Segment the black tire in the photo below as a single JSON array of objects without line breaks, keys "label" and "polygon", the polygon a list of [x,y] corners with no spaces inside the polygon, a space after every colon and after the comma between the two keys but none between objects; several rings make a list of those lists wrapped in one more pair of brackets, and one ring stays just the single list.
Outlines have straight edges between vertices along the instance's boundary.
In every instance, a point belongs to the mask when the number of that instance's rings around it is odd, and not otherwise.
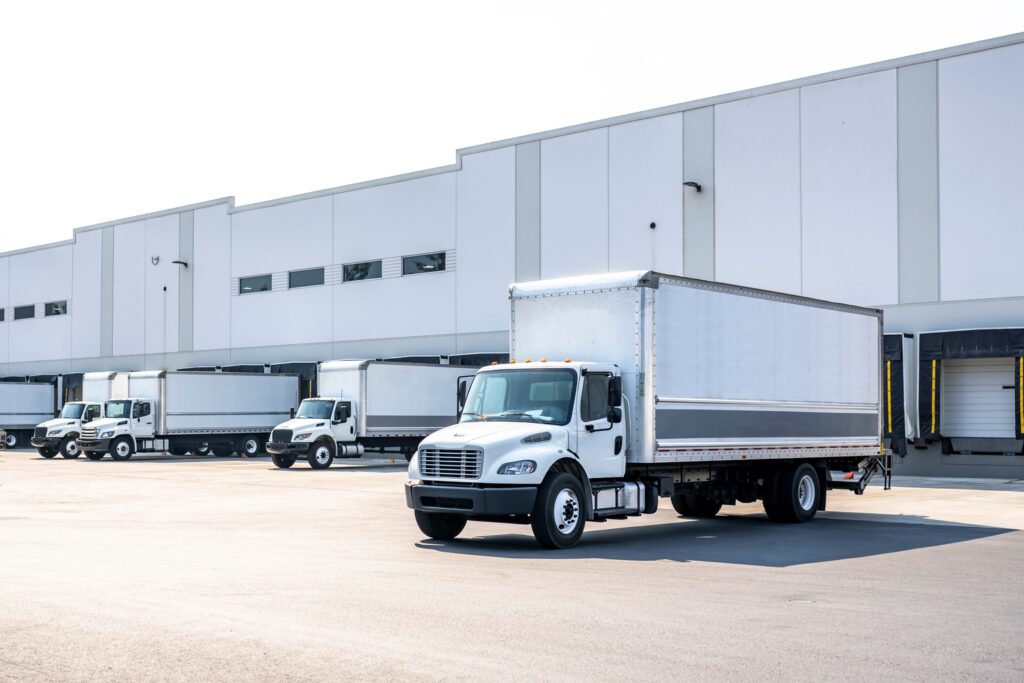
[{"label": "black tire", "polygon": [[286,469],[292,467],[296,461],[296,456],[285,454],[272,454],[272,460],[276,467]]},{"label": "black tire", "polygon": [[109,453],[114,460],[122,461],[130,459],[134,453],[134,448],[131,439],[125,436],[121,436],[114,440],[110,445]]},{"label": "black tire", "polygon": [[44,458],[49,459],[54,458],[57,453],[57,450],[50,448],[46,447],[44,448],[37,448],[38,454]]},{"label": "black tire", "polygon": [[704,496],[696,494],[676,494],[671,497],[672,504],[677,513],[684,517],[697,518],[712,518],[716,516],[723,504],[714,502]]},{"label": "black tire", "polygon": [[415,520],[421,532],[430,538],[437,540],[451,540],[457,537],[465,527],[468,519],[462,515],[446,513],[434,513],[416,510],[415,515]]},{"label": "black tire", "polygon": [[5,447],[8,449],[13,449],[19,447],[21,440],[20,436],[17,432],[7,431],[5,438]]},{"label": "black tire", "polygon": [[248,435],[239,439],[236,445],[235,449],[238,454],[243,457],[253,457],[259,455],[262,451],[262,443],[259,437],[255,435]]},{"label": "black tire", "polygon": [[168,449],[168,453],[174,456],[183,456],[189,453],[189,450],[185,447],[176,444],[172,444]]},{"label": "black tire", "polygon": [[331,466],[334,459],[334,448],[332,443],[325,439],[319,439],[310,446],[307,455],[307,461],[312,469],[325,469]]},{"label": "black tire", "polygon": [[189,452],[196,456],[206,456],[211,453],[211,449],[209,443],[203,442],[195,447],[191,448]]},{"label": "black tire", "polygon": [[764,476],[761,495],[763,507],[768,518],[774,522],[780,522],[785,521],[784,516],[779,504],[778,485],[780,472],[786,466],[780,466],[770,471]]},{"label": "black tire", "polygon": [[229,445],[216,445],[212,447],[213,454],[217,457],[228,457],[233,455],[234,451],[233,447]]},{"label": "black tire", "polygon": [[531,525],[536,539],[543,546],[550,549],[563,549],[572,547],[581,538],[585,525],[584,488],[577,476],[564,472],[553,472],[548,474],[539,490],[531,518]]},{"label": "black tire", "polygon": [[69,435],[65,437],[62,440],[59,447],[59,451],[62,457],[68,459],[76,459],[81,455],[81,451],[78,446],[77,441],[77,437]]},{"label": "black tire", "polygon": [[89,451],[84,453],[87,459],[94,461],[98,461],[102,459],[107,453],[103,451]]},{"label": "black tire", "polygon": [[[774,510],[768,514],[773,521],[793,523],[810,521],[816,514],[822,491],[817,471],[809,463],[794,463],[782,467],[777,472],[774,490]],[[765,511],[768,512],[768,504]]]}]

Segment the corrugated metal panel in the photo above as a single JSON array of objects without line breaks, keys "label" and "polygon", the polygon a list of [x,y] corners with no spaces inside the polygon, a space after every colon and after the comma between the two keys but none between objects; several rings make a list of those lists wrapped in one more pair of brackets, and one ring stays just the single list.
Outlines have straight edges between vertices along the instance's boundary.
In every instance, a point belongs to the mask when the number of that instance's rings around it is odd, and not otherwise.
[{"label": "corrugated metal panel", "polygon": [[1015,437],[1014,404],[1014,362],[1012,358],[996,358],[992,359],[942,360],[940,432],[944,437],[980,437],[1011,438]]}]

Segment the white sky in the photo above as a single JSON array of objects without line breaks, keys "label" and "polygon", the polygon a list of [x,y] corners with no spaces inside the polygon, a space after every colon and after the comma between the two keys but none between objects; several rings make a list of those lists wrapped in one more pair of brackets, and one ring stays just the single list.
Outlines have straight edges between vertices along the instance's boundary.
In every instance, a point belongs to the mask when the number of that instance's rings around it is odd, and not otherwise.
[{"label": "white sky", "polygon": [[481,2],[201,2],[7,2],[0,6],[0,251],[70,238],[76,227],[229,195],[242,204],[453,163],[457,148],[1017,32],[1024,31],[1024,2],[959,1],[753,2],[710,0],[679,2]]}]

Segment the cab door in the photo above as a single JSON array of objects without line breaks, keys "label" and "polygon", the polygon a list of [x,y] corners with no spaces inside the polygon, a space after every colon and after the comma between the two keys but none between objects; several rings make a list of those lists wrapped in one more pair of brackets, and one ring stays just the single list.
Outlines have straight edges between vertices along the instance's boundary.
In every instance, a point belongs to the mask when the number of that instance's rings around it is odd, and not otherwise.
[{"label": "cab door", "polygon": [[350,401],[339,401],[335,403],[332,415],[331,428],[335,441],[339,443],[350,443],[355,440],[354,419],[352,412],[352,405]]},{"label": "cab door", "polygon": [[147,438],[154,436],[154,422],[153,403],[149,401],[138,401],[134,403],[132,410],[132,431],[136,438]]},{"label": "cab door", "polygon": [[625,425],[621,405],[621,379],[608,372],[589,371],[584,373],[579,401],[578,418],[577,452],[590,478],[621,477],[625,471]]},{"label": "cab door", "polygon": [[100,418],[102,414],[102,408],[100,404],[88,404],[84,410],[81,422],[83,425]]}]

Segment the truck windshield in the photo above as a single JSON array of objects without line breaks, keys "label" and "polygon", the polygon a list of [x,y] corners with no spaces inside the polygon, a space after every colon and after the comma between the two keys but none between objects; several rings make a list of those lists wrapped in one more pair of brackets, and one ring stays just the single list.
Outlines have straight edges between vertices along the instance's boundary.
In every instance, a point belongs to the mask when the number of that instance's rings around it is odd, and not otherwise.
[{"label": "truck windshield", "polygon": [[61,418],[70,419],[80,419],[84,411],[85,407],[85,403],[68,403],[63,406],[60,416]]},{"label": "truck windshield", "polygon": [[481,421],[521,421],[551,424],[567,424],[571,418],[576,381],[576,371],[567,369],[539,370],[504,370],[479,373],[473,382],[467,397],[461,421],[466,422]]},{"label": "truck windshield", "polygon": [[302,401],[296,414],[296,418],[319,419],[328,419],[331,417],[334,401],[328,400],[308,399]]},{"label": "truck windshield", "polygon": [[109,418],[125,418],[130,417],[132,401],[128,400],[116,400],[106,402],[105,407],[105,415]]}]

